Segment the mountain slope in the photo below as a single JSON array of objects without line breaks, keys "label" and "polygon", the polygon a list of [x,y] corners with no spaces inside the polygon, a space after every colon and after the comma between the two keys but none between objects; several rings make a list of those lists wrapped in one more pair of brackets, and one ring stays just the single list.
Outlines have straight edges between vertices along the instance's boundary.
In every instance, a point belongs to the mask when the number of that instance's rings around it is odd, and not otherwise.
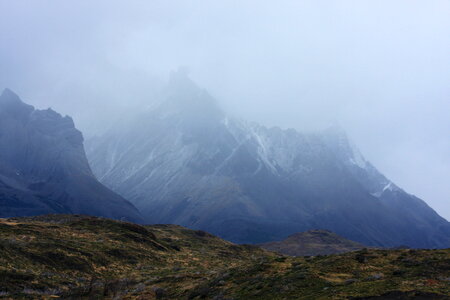
[{"label": "mountain slope", "polygon": [[269,128],[228,117],[219,107],[213,98],[180,73],[172,76],[162,101],[129,120],[122,120],[119,125],[103,135],[88,141],[87,154],[94,172],[100,181],[135,204],[149,222],[179,224],[192,228],[203,229],[235,242],[260,243],[282,239],[291,234],[317,228],[327,229],[352,240],[373,246],[450,247],[450,224],[438,215],[420,199],[408,194],[387,179],[359,154],[340,129],[331,129],[323,132],[307,134],[290,129]]},{"label": "mountain slope", "polygon": [[296,257],[282,257],[253,246],[233,244],[202,231],[196,231],[173,225],[141,226],[129,223],[91,217],[68,215],[53,215],[36,217],[0,219],[0,298],[11,299],[48,299],[52,298],[75,299],[254,299],[262,300],[307,299],[450,299],[450,250],[363,250],[345,254],[310,258]]},{"label": "mountain slope", "polygon": [[82,135],[75,127],[71,118],[62,116],[50,109],[46,110],[37,110],[33,107],[24,103],[11,91],[6,89],[0,97],[0,217],[25,216],[49,213],[80,213],[114,218],[119,219],[123,218],[139,222],[143,219],[133,205],[98,182],[92,173],[85,155]]},{"label": "mountain slope", "polygon": [[361,244],[344,238],[332,232],[325,230],[310,230],[308,231],[292,235],[281,241],[265,243],[259,246],[264,249],[292,256],[305,256],[326,255],[342,253],[364,249],[366,247]]}]

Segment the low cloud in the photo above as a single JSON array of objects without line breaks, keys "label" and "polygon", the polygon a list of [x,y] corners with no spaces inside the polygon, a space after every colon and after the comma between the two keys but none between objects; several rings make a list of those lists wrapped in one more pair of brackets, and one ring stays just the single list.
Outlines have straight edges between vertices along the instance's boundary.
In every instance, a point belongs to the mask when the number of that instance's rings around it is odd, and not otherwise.
[{"label": "low cloud", "polygon": [[50,106],[63,113],[72,115],[86,135],[94,134],[101,124],[108,124],[124,110],[131,110],[151,102],[167,78],[170,71],[188,65],[192,78],[220,101],[225,109],[239,116],[271,126],[292,127],[302,130],[320,129],[337,120],[344,126],[365,155],[382,171],[404,189],[423,198],[442,215],[450,220],[450,186],[447,181],[450,176],[450,119],[448,115],[450,108],[450,2],[442,0],[429,2],[417,1],[244,1],[201,2],[197,1],[95,1],[16,1],[0,0],[0,88],[8,87],[16,91],[26,101],[40,107]]}]

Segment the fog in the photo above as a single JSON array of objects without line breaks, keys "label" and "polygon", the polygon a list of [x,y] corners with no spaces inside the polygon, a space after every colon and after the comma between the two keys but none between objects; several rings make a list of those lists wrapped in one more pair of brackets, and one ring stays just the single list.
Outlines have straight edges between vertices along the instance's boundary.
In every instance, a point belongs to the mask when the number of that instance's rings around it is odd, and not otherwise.
[{"label": "fog", "polygon": [[164,85],[170,72],[181,67],[187,68],[191,78],[216,98],[225,109],[238,116],[270,126],[291,127],[303,131],[318,130],[338,121],[368,159],[388,177],[405,190],[422,198],[443,216],[450,220],[450,2],[446,0],[420,1],[343,1],[94,1],[42,1],[0,0],[0,89],[7,87],[15,91],[27,102],[41,108],[51,107],[60,112],[73,116],[78,127],[88,136],[107,126],[125,111],[139,109],[152,101]]}]

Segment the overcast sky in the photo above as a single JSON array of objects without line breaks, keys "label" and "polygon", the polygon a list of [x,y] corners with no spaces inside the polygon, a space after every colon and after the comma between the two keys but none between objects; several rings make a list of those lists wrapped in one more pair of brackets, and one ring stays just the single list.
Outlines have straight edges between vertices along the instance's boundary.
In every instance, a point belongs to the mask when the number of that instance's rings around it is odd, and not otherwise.
[{"label": "overcast sky", "polygon": [[388,177],[407,191],[424,199],[443,216],[450,220],[450,0],[440,0],[304,1],[169,1],[88,1],[0,0],[0,88],[8,87],[14,90],[27,102],[42,108],[52,107],[62,113],[72,115],[80,128],[89,131],[92,116],[98,113],[117,113],[117,107],[141,105],[153,97],[155,89],[166,80],[169,72],[181,66],[188,67],[192,78],[219,100],[226,109],[244,118],[270,126],[291,127],[301,130],[321,129],[336,121],[344,127],[366,157]]}]

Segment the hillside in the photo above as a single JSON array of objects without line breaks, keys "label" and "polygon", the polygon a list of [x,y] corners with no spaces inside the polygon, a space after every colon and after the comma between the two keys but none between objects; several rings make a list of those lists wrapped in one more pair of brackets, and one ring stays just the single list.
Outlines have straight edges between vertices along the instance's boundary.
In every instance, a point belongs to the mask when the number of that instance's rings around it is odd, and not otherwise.
[{"label": "hillside", "polygon": [[0,297],[8,299],[79,298],[94,299],[306,299],[449,299],[450,291],[450,250],[364,250],[339,255],[308,257],[286,257],[267,252],[254,246],[234,245],[202,231],[196,231],[173,225],[160,225],[144,226],[98,218],[72,215],[52,215],[39,217],[0,219]]},{"label": "hillside", "polygon": [[264,249],[292,256],[306,256],[325,255],[342,253],[364,249],[366,247],[361,244],[344,238],[332,232],[325,230],[311,230],[309,231],[295,234],[288,237],[284,240],[276,242],[265,243],[260,245]]}]

